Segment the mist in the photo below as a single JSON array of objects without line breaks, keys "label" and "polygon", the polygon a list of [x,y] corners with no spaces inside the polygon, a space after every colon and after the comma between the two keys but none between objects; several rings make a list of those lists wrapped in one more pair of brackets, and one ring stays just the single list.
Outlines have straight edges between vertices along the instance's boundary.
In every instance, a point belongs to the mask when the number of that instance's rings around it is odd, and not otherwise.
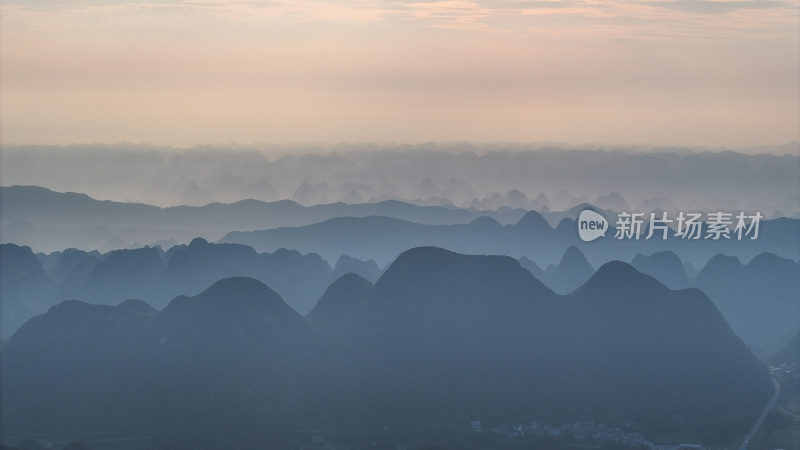
[{"label": "mist", "polygon": [[[796,191],[800,168],[800,151],[797,143],[735,151],[721,149],[601,147],[572,147],[518,144],[431,143],[411,145],[344,144],[328,146],[207,146],[184,149],[132,144],[48,146],[4,146],[1,172],[3,185],[36,185],[62,192],[81,192],[101,200],[148,203],[159,206],[202,205],[214,202],[229,203],[245,199],[268,201],[292,199],[304,205],[340,202],[363,203],[394,199],[417,203],[493,210],[502,206],[556,210],[564,210],[583,202],[594,202],[612,192],[620,194],[630,208],[711,210],[720,208],[758,210],[770,216],[777,210],[786,216],[800,211],[800,194]],[[518,191],[525,197],[507,198],[510,191]]]}]

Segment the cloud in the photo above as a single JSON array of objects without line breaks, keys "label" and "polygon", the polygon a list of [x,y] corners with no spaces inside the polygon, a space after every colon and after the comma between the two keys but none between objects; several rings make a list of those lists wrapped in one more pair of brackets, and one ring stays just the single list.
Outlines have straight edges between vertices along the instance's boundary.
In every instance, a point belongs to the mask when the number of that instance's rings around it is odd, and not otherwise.
[{"label": "cloud", "polygon": [[236,1],[200,0],[161,2],[150,1],[78,0],[50,8],[57,3],[34,0],[36,4],[2,2],[1,11],[3,98],[0,107],[4,117],[3,139],[13,142],[56,142],[143,139],[169,143],[239,141],[475,139],[552,140],[576,139],[639,142],[669,142],[679,136],[687,142],[747,143],[797,139],[797,11],[785,2],[739,1],[720,6],[713,2],[656,1],[576,0],[563,1],[463,0]]},{"label": "cloud", "polygon": [[676,10],[689,13],[716,14],[723,14],[735,11],[742,10],[771,9],[792,8],[795,6],[786,2],[765,0],[753,1],[721,1],[699,0],[671,0],[667,1],[655,2],[650,3],[655,6]]}]

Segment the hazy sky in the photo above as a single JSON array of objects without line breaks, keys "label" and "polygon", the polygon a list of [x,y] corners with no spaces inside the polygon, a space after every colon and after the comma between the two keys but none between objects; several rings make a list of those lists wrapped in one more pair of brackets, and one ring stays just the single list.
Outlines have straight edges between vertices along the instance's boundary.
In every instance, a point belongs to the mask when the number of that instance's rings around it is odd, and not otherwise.
[{"label": "hazy sky", "polygon": [[798,139],[800,1],[458,1],[195,1],[9,0],[2,4],[2,134],[2,143],[143,142],[184,146],[199,143],[303,142],[529,141],[637,144],[728,145],[775,144]]}]

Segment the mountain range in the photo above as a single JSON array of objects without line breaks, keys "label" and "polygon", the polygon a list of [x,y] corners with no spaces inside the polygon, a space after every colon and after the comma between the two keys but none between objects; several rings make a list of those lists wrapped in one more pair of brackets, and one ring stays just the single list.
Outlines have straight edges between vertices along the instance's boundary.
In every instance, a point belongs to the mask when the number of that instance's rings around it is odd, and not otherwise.
[{"label": "mountain range", "polygon": [[[155,448],[230,448],[289,447],[308,439],[302,430],[363,429],[396,429],[435,421],[467,427],[470,420],[481,419],[487,424],[538,418],[553,424],[588,419],[612,423],[634,420],[653,439],[678,428],[704,442],[728,442],[747,429],[773,391],[768,372],[732,331],[712,302],[696,288],[674,291],[623,262],[608,262],[569,296],[557,295],[509,256],[466,256],[430,246],[404,251],[373,284],[355,275],[346,275],[331,285],[307,317],[299,316],[277,293],[256,279],[240,277],[222,279],[195,296],[177,295],[159,312],[136,300],[112,306],[66,300],[24,324],[2,349],[4,433],[90,435],[151,437]],[[413,442],[413,435],[404,435],[405,445]]]},{"label": "mountain range", "polygon": [[468,207],[474,200],[489,207],[523,205],[527,209],[564,210],[584,201],[617,201],[607,196],[611,192],[622,193],[625,203],[635,208],[649,206],[664,209],[667,204],[686,210],[713,208],[759,210],[771,217],[777,209],[794,218],[800,209],[797,181],[800,171],[797,142],[763,148],[734,151],[724,149],[617,147],[570,147],[530,144],[423,143],[415,145],[350,144],[325,147],[303,146],[255,146],[249,147],[209,146],[181,149],[136,144],[43,146],[4,145],[3,183],[45,186],[53,190],[81,192],[106,199],[170,205],[202,205],[214,202],[232,202],[247,198],[266,201],[294,198],[302,204],[363,201],[370,203],[390,199]]},{"label": "mountain range", "polygon": [[[676,254],[668,251],[660,251],[649,255],[637,254],[630,264],[644,274],[650,275],[672,289],[698,288],[704,292],[721,312],[733,330],[760,359],[767,362],[800,331],[800,324],[797,319],[800,315],[800,263],[768,253],[759,254],[746,264],[742,264],[738,258],[719,254],[714,256],[701,270],[699,274],[687,274],[684,264]],[[595,271],[577,247],[570,247],[564,254],[560,263],[543,270],[533,261],[524,257],[519,259],[520,264],[557,293],[568,293],[583,284]]]},{"label": "mountain range", "polygon": [[84,194],[69,192],[56,192],[37,186],[0,187],[0,201],[3,205],[2,228],[2,241],[31,246],[38,251],[50,252],[72,247],[87,250],[97,249],[102,251],[153,244],[161,241],[173,243],[186,242],[197,236],[215,240],[231,230],[248,230],[313,224],[334,217],[379,215],[428,224],[442,224],[465,223],[487,214],[505,223],[517,221],[526,210],[507,208],[495,211],[435,206],[422,206],[394,200],[356,204],[337,203],[303,206],[291,200],[267,202],[256,200],[243,200],[228,204],[212,203],[202,206],[190,206],[160,207],[146,204],[97,200]]},{"label": "mountain range", "polygon": [[703,267],[695,278],[693,284],[712,298],[731,326],[753,350],[757,354],[767,361],[798,332],[800,313],[800,264],[773,254],[764,253],[755,257],[745,264],[735,257],[723,255],[716,255]]},{"label": "mountain range", "polygon": [[258,279],[274,287],[293,308],[303,313],[308,312],[330,283],[344,273],[355,272],[374,282],[381,271],[373,261],[363,261],[345,256],[341,257],[333,268],[319,256],[283,249],[270,253],[258,253],[248,246],[233,244],[213,244],[197,237],[188,245],[176,245],[164,252],[158,248],[148,247],[112,251],[104,254],[73,249],[47,254],[34,254],[29,247],[6,244],[0,245],[0,254],[3,269],[0,273],[0,289],[3,312],[0,327],[5,338],[32,316],[63,300],[76,299],[99,304],[116,304],[131,298],[144,299],[160,309],[174,297],[181,294],[195,295],[201,292],[212,282],[226,277],[245,276]]},{"label": "mountain range", "polygon": [[315,252],[332,261],[344,253],[362,259],[373,259],[379,264],[386,264],[406,249],[417,246],[432,245],[466,253],[503,254],[518,257],[526,256],[540,264],[556,263],[570,246],[574,246],[580,249],[591,264],[597,266],[613,259],[629,261],[639,253],[650,254],[662,251],[670,251],[678,255],[682,261],[701,266],[718,253],[750,259],[761,253],[767,252],[795,260],[800,259],[800,219],[782,218],[761,221],[758,239],[735,240],[685,239],[675,238],[672,234],[665,240],[656,237],[645,239],[646,229],[641,239],[615,239],[615,216],[601,210],[610,222],[606,237],[590,242],[579,240],[575,218],[580,210],[574,210],[571,217],[563,217],[554,228],[540,212],[529,211],[515,223],[504,225],[488,216],[482,216],[467,224],[435,225],[415,223],[400,219],[381,216],[355,217],[340,217],[301,227],[283,227],[267,230],[230,232],[218,241],[249,245],[259,251],[273,251],[282,247],[295,249],[302,252]]},{"label": "mountain range", "polygon": [[[34,254],[29,248],[8,244],[0,245],[3,269],[0,273],[3,312],[1,325],[3,336],[8,336],[30,317],[65,299],[78,299],[92,303],[115,304],[131,298],[144,299],[160,309],[178,294],[198,294],[215,280],[237,276],[252,277],[270,285],[296,310],[304,314],[309,312],[331,283],[351,271],[370,282],[375,282],[383,271],[373,260],[365,261],[345,255],[341,256],[333,267],[316,254],[279,249],[272,253],[258,253],[249,246],[238,244],[213,244],[197,237],[188,245],[174,246],[162,253],[157,247],[115,251],[103,254],[72,249],[48,254]],[[660,251],[647,255],[638,253],[630,263],[641,272],[650,275],[673,289],[697,287],[707,294],[736,332],[761,359],[766,361],[785,344],[800,327],[795,319],[800,315],[800,263],[768,253],[760,254],[744,265],[735,257],[718,254],[702,267],[699,275],[687,274],[686,266],[676,254],[668,251]],[[534,261],[526,257],[519,258],[519,264],[557,293],[566,294],[574,291],[593,275],[595,271],[579,247],[570,246],[558,262],[543,269]]]},{"label": "mountain range", "polygon": [[[513,203],[515,207],[480,204],[472,207],[426,206],[391,199],[364,203],[335,203],[304,206],[292,200],[267,202],[249,199],[226,204],[212,203],[201,206],[160,207],[141,203],[101,201],[80,193],[58,192],[35,186],[0,187],[0,202],[3,206],[3,214],[0,218],[0,234],[3,242],[29,246],[38,252],[51,252],[69,248],[103,251],[156,245],[167,248],[179,243],[187,243],[196,236],[209,240],[238,239],[237,234],[225,235],[232,231],[264,233],[277,228],[320,227],[320,222],[334,220],[332,227],[336,228],[336,222],[358,217],[365,222],[375,221],[374,216],[425,225],[465,225],[477,219],[490,218],[502,225],[518,224],[529,210],[538,211],[552,229],[564,231],[557,253],[544,255],[548,264],[556,262],[566,248],[579,243],[575,235],[574,221],[581,209],[590,208],[602,213],[613,226],[617,211],[626,210],[627,201],[615,192],[597,196],[592,203],[569,203],[572,207],[562,210],[550,210],[546,196],[541,195],[533,201]],[[622,256],[631,257],[639,250],[650,253],[663,249],[676,251],[693,264],[703,263],[714,254],[703,250],[695,259],[696,242],[684,251],[681,243],[671,243],[663,248],[634,243],[635,250],[631,254],[613,255],[611,259]],[[676,207],[663,198],[650,201],[638,212],[669,211],[676,215]],[[450,246],[445,242],[435,242],[437,234],[423,227],[419,233],[413,231],[413,238],[421,244]],[[389,255],[381,255],[384,265],[410,246],[398,245],[399,250]],[[780,245],[775,244],[761,250],[782,254]],[[787,233],[786,226],[772,225],[773,233]],[[493,244],[493,253],[508,253],[504,247]],[[508,197],[526,197],[519,191],[509,191]],[[594,255],[589,254],[590,259],[596,266],[610,259],[594,260]],[[796,224],[799,219],[781,219],[779,214],[776,219]],[[567,192],[560,193],[554,197],[570,197]],[[796,225],[788,225],[788,232],[795,231]],[[489,232],[483,239],[496,240]],[[793,258],[791,250],[782,256]],[[297,248],[287,244],[282,247]],[[377,259],[371,255],[365,259]]]}]

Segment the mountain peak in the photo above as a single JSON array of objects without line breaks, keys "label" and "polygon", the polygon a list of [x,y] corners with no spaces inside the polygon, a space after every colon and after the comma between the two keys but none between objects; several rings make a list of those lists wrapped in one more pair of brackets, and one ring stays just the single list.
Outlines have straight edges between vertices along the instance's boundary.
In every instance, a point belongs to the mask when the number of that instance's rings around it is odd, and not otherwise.
[{"label": "mountain peak", "polygon": [[195,237],[197,238],[192,239],[190,243],[189,244],[189,248],[198,248],[206,246],[209,244],[207,240],[203,238],[199,237]]},{"label": "mountain peak", "polygon": [[535,199],[533,201],[534,206],[538,208],[543,210],[546,209],[549,211],[550,206],[550,202],[546,195],[543,193],[539,193]]},{"label": "mountain peak", "polygon": [[232,277],[220,280],[216,282],[203,292],[193,297],[181,296],[174,298],[163,311],[167,315],[183,312],[198,312],[202,311],[214,314],[230,314],[294,316],[300,318],[299,314],[286,304],[278,294],[261,282],[255,279],[247,277]]},{"label": "mountain peak", "polygon": [[[673,252],[666,250],[652,253],[649,257],[643,254],[639,253],[634,257],[633,261],[642,261],[649,260],[655,263],[662,264],[677,265],[682,265],[682,262],[678,256]],[[637,264],[632,264],[635,266]]]},{"label": "mountain peak", "polygon": [[482,308],[502,308],[505,302],[551,299],[554,293],[520,265],[519,261],[507,256],[479,255],[465,255],[434,247],[417,247],[402,253],[389,267],[375,284],[376,297],[398,305],[404,305],[422,311],[432,307],[441,311],[475,307]]},{"label": "mountain peak", "polygon": [[541,280],[543,276],[544,272],[538,265],[536,262],[524,256],[518,259],[518,260],[523,267],[533,274],[536,278]]},{"label": "mountain peak", "polygon": [[573,245],[567,248],[560,261],[559,266],[568,267],[573,267],[577,265],[584,266],[591,266],[585,256],[583,252],[575,246]]},{"label": "mountain peak", "polygon": [[538,211],[532,210],[524,215],[517,223],[516,226],[519,228],[533,230],[535,231],[548,230],[548,231],[552,229],[546,219]]},{"label": "mountain peak", "polygon": [[237,298],[273,296],[278,295],[263,283],[253,278],[247,277],[230,277],[218,281],[212,284],[203,294],[212,295],[231,295]]},{"label": "mountain peak", "polygon": [[80,313],[88,309],[91,309],[94,305],[84,301],[73,299],[68,299],[70,300],[65,300],[53,306],[48,309],[48,313],[55,314],[69,314]]},{"label": "mountain peak", "polygon": [[145,314],[151,314],[157,312],[157,309],[152,306],[143,300],[131,298],[124,301],[116,307],[119,308],[142,313]]},{"label": "mountain peak", "polygon": [[592,278],[600,278],[617,279],[624,278],[647,277],[637,270],[631,265],[623,261],[613,260],[602,265],[596,272]]},{"label": "mountain peak", "polygon": [[566,218],[561,219],[557,225],[555,229],[559,235],[567,235],[570,233],[575,233],[576,224],[575,226],[575,220],[568,217],[564,217]]},{"label": "mountain peak", "polygon": [[730,256],[720,253],[718,253],[711,258],[707,264],[707,265],[712,263],[717,264],[727,264],[741,266],[741,262],[739,258],[735,256]]},{"label": "mountain peak", "polygon": [[312,320],[328,319],[337,318],[345,315],[363,303],[372,285],[369,281],[358,275],[352,272],[344,275],[333,282],[327,289],[307,317]]},{"label": "mountain peak", "polygon": [[517,189],[512,189],[514,190],[509,191],[507,197],[510,200],[517,200],[528,201],[528,199],[526,195]]},{"label": "mountain peak", "polygon": [[337,278],[350,273],[355,273],[372,283],[379,277],[381,271],[373,259],[365,261],[343,254],[338,259],[334,267],[334,274]]},{"label": "mountain peak", "polygon": [[501,224],[495,219],[491,217],[487,216],[481,216],[470,222],[471,226],[483,228],[490,228],[501,227]]},{"label": "mountain peak", "polygon": [[604,209],[608,209],[617,211],[621,211],[629,209],[630,207],[626,200],[617,192],[611,192],[604,195],[599,195],[596,199],[594,203],[600,207]]},{"label": "mountain peak", "polygon": [[713,256],[698,273],[695,282],[697,283],[710,276],[719,276],[716,274],[726,274],[726,276],[730,276],[732,274],[738,274],[744,267],[738,257],[734,256],[730,256],[720,253]]},{"label": "mountain peak", "polygon": [[615,260],[602,265],[576,292],[576,296],[580,297],[589,296],[595,298],[610,299],[628,297],[634,294],[645,296],[651,292],[669,290],[663,284],[654,278],[639,271],[631,265],[622,261]]},{"label": "mountain peak", "polygon": [[413,263],[417,262],[438,260],[455,257],[459,254],[439,247],[431,246],[420,246],[405,251],[399,255],[387,270],[387,271],[397,264],[403,265],[407,263]]},{"label": "mountain peak", "polygon": [[677,255],[670,251],[659,251],[648,256],[640,253],[633,258],[631,265],[641,272],[650,275],[654,277],[673,289],[685,288],[689,286],[689,280],[683,263]]},{"label": "mountain peak", "polygon": [[785,265],[790,265],[794,262],[789,259],[784,258],[773,253],[764,252],[757,255],[751,259],[747,265],[749,266],[753,265],[754,266],[768,268]]},{"label": "mountain peak", "polygon": [[556,292],[563,294],[573,291],[591,277],[594,272],[594,268],[588,261],[580,250],[575,246],[570,246],[565,252],[557,266],[549,266],[543,275],[548,285]]}]

